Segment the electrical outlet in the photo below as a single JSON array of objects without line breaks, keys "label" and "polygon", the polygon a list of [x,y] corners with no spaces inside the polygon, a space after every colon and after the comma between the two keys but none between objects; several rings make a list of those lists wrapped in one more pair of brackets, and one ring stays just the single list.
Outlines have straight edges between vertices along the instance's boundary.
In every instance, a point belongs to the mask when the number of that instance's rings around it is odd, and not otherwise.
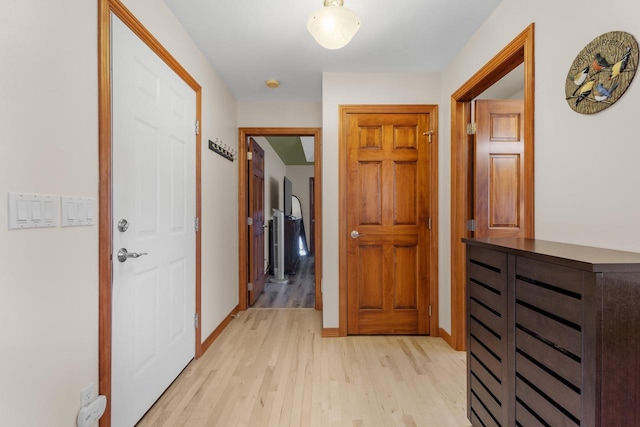
[{"label": "electrical outlet", "polygon": [[99,395],[101,396],[96,397],[92,402],[85,406],[80,409],[77,418],[77,427],[90,427],[94,425],[101,417],[104,413],[106,408],[106,397],[103,395]]},{"label": "electrical outlet", "polygon": [[80,407],[83,407],[87,405],[93,401],[97,396],[97,390],[95,384],[96,383],[91,383],[88,385],[83,389],[82,389],[80,394],[81,402]]}]

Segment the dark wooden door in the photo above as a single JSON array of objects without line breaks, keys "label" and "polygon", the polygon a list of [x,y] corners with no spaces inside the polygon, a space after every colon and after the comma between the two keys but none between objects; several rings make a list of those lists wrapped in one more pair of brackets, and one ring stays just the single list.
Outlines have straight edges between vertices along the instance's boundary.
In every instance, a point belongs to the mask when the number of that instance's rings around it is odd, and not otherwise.
[{"label": "dark wooden door", "polygon": [[250,282],[248,296],[249,305],[253,305],[258,297],[263,292],[265,280],[264,223],[264,151],[254,139],[250,138],[249,145],[249,149],[252,154],[249,182],[249,213],[253,223],[249,227],[249,276]]},{"label": "dark wooden door", "polygon": [[476,133],[475,168],[475,216],[476,224],[475,237],[525,237],[524,168],[524,132],[523,127],[524,105],[522,100],[477,100],[475,105],[477,129]]},{"label": "dark wooden door", "polygon": [[347,229],[351,236],[347,240],[347,290],[348,300],[347,333],[352,334],[427,334],[429,330],[428,307],[429,303],[428,256],[429,240],[430,182],[428,169],[430,148],[429,142],[430,114],[418,113],[404,113],[402,106],[390,107],[389,113],[348,114],[346,123],[347,161]]}]

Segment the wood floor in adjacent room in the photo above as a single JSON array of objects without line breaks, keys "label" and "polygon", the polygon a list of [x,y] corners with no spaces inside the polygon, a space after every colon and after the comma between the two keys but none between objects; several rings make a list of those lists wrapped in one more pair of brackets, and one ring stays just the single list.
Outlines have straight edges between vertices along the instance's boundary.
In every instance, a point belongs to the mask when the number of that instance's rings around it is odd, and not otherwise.
[{"label": "wood floor in adjacent room", "polygon": [[426,426],[430,427],[469,426],[466,416],[466,400],[465,353],[452,350],[442,339],[419,336],[352,336],[340,338],[321,338],[321,313],[311,309],[265,309],[253,308],[239,314],[200,359],[191,363],[140,422],[138,426],[278,426]]},{"label": "wood floor in adjacent room", "polygon": [[257,308],[315,308],[315,257],[311,255],[300,257],[295,274],[287,276],[289,282],[285,283],[276,283],[269,281],[274,276],[268,276],[263,292],[258,298],[253,306]]}]

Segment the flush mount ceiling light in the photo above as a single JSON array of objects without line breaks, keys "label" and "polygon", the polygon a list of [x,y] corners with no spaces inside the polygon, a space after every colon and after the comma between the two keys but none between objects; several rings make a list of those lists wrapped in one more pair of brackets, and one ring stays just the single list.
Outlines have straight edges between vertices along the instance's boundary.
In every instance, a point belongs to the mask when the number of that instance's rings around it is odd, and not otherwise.
[{"label": "flush mount ceiling light", "polygon": [[349,43],[360,27],[360,20],[357,14],[353,11],[343,6],[344,0],[324,0],[324,7],[312,13],[307,22],[308,31],[321,46],[328,49],[338,49],[343,47]]}]

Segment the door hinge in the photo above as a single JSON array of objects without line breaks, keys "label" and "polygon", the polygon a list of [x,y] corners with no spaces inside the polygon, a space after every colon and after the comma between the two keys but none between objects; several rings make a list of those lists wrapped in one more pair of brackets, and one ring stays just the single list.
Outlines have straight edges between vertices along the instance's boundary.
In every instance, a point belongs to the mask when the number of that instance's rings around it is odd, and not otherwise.
[{"label": "door hinge", "polygon": [[198,313],[195,313],[194,316],[194,328],[197,329],[199,328],[199,317]]},{"label": "door hinge", "polygon": [[431,230],[432,228],[432,220],[430,217],[428,220],[428,229]]},{"label": "door hinge", "polygon": [[471,219],[467,221],[467,227],[466,225],[467,231],[476,231],[476,223],[475,219]]},{"label": "door hinge", "polygon": [[199,135],[199,122],[197,119],[195,122],[195,134],[198,135]]},{"label": "door hinge", "polygon": [[432,307],[430,304],[428,307],[428,314],[430,318],[432,315]]},{"label": "door hinge", "polygon": [[196,217],[195,220],[195,232],[199,232],[200,225],[199,222],[199,217]]},{"label": "door hinge", "polygon": [[248,292],[249,291],[253,291],[253,283],[249,282],[247,285]]},{"label": "door hinge", "polygon": [[424,132],[423,131],[423,136],[428,136],[428,142],[430,143],[432,142],[432,138],[433,132],[431,129],[430,131]]},{"label": "door hinge", "polygon": [[253,219],[252,217],[248,217],[247,220],[247,225],[253,225]]},{"label": "door hinge", "polygon": [[252,159],[253,161],[253,153],[249,151],[248,153],[247,151],[247,160],[251,161]]},{"label": "door hinge", "polygon": [[477,130],[477,122],[467,123],[467,134],[470,135],[475,135]]}]

